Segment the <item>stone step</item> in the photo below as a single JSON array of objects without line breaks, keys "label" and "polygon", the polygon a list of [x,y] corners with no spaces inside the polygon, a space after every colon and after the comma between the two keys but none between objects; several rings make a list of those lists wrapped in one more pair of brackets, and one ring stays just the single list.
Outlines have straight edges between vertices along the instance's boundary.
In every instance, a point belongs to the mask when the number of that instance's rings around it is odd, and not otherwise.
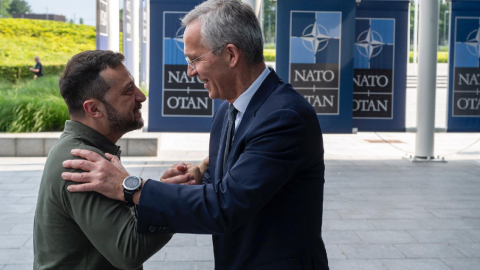
[{"label": "stone step", "polygon": [[[0,157],[43,157],[47,156],[50,150],[61,134],[61,132],[49,132],[47,133],[12,133],[0,134]],[[135,134],[125,136],[116,143],[122,149],[122,156],[158,156],[159,137],[159,133],[133,133]]]}]

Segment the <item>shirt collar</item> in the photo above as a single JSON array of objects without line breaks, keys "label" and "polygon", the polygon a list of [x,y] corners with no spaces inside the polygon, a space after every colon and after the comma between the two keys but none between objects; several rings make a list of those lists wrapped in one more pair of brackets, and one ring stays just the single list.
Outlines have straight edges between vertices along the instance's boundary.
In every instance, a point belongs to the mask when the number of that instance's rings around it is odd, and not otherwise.
[{"label": "shirt collar", "polygon": [[115,145],[112,141],[97,131],[88,126],[76,121],[67,120],[65,124],[64,132],[72,133],[80,136],[84,139],[88,140],[96,146],[99,149],[105,153],[109,153],[115,155],[120,158],[121,151],[119,146]]},{"label": "shirt collar", "polygon": [[261,85],[270,72],[270,71],[267,66],[265,69],[260,75],[247,90],[240,95],[234,102],[233,104],[236,109],[241,113],[244,114],[249,103],[253,96]]}]

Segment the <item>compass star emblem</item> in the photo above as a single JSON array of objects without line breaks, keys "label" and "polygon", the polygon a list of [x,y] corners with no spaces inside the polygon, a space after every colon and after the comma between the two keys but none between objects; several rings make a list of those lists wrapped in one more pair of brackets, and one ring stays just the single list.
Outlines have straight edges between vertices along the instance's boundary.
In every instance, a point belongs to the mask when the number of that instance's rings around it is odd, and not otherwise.
[{"label": "compass star emblem", "polygon": [[473,30],[469,35],[467,38],[467,41],[464,43],[467,45],[467,49],[469,52],[471,54],[477,57],[478,58],[480,58],[480,27],[479,29]]},{"label": "compass star emblem", "polygon": [[357,45],[357,49],[361,55],[365,56],[363,57],[368,57],[369,60],[379,55],[382,50],[382,49],[385,44],[380,34],[374,30],[368,29],[363,32],[358,36],[357,41],[355,44]]},{"label": "compass star emblem", "polygon": [[302,40],[303,44],[306,49],[315,53],[319,52],[323,50],[327,47],[329,40],[333,38],[330,37],[327,29],[323,26],[319,24],[311,24],[305,28],[300,39]]},{"label": "compass star emblem", "polygon": [[184,43],[183,36],[184,34],[185,26],[182,26],[182,27],[178,29],[174,38],[172,39],[174,40],[177,47],[183,52],[184,50]]}]

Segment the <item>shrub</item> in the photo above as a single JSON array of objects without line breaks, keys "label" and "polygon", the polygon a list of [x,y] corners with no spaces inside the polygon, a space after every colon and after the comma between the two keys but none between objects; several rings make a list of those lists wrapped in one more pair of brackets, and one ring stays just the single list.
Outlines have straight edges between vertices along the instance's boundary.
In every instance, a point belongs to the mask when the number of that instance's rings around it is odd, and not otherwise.
[{"label": "shrub", "polygon": [[264,56],[266,61],[275,61],[276,54],[276,50],[274,49],[264,49]]},{"label": "shrub", "polygon": [[38,54],[44,67],[44,74],[59,75],[70,58],[74,55],[82,51],[95,49],[95,27],[90,26],[59,22],[42,20],[20,19],[0,19],[0,79],[8,80],[12,82],[18,79],[19,67],[21,71],[20,78],[33,77],[28,68],[35,66],[34,57]]},{"label": "shrub", "polygon": [[[437,63],[448,63],[448,52],[437,52]],[[410,52],[409,55],[409,62],[412,63],[413,63],[413,52]],[[418,59],[418,54],[417,56],[417,61]]]},{"label": "shrub", "polygon": [[69,119],[68,109],[64,101],[59,92],[58,84],[59,76],[46,76],[40,78],[35,81],[31,80],[26,82],[18,83],[12,83],[4,82],[0,83],[0,131],[5,132],[29,132],[52,131],[59,131],[63,130],[65,121]]}]

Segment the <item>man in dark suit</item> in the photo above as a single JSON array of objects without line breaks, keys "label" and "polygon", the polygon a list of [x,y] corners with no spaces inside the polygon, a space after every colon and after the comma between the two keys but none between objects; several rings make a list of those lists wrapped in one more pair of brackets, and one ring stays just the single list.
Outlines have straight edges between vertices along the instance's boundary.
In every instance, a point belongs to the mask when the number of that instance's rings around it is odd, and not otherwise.
[{"label": "man in dark suit", "polygon": [[118,160],[111,156],[111,163],[86,150],[72,150],[73,154],[85,158],[89,161],[67,160],[64,166],[82,169],[88,172],[62,175],[63,179],[86,183],[82,185],[70,185],[70,191],[96,191],[114,199],[132,201],[138,205],[138,231],[146,233],[180,233],[213,234],[215,269],[328,269],[327,255],[321,235],[324,179],[324,168],[322,135],[316,114],[310,104],[288,84],[284,83],[272,69],[266,68],[263,57],[263,42],[259,23],[252,9],[248,6],[236,0],[209,0],[196,7],[182,21],[186,28],[184,37],[189,76],[196,76],[203,81],[211,97],[225,100],[214,116],[210,139],[209,165],[201,185],[176,185],[149,180],[142,180],[141,189],[135,192],[132,199],[122,191],[122,180],[132,178],[121,166]]}]

